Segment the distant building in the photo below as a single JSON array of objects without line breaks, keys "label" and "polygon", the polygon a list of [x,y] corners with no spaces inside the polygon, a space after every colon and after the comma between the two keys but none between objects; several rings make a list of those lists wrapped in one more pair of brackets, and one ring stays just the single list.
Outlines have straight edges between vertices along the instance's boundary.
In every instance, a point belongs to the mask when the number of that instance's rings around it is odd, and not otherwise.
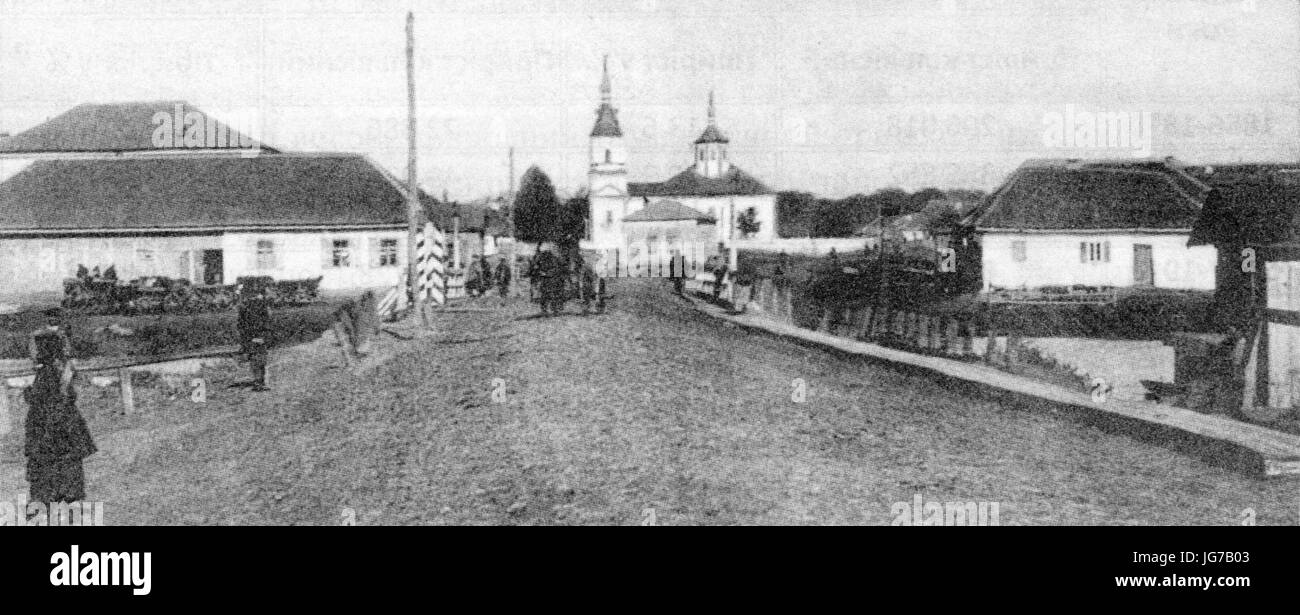
[{"label": "distant building", "polygon": [[[615,252],[618,260],[649,268],[657,265],[642,261],[648,258],[665,260],[677,254],[699,262],[717,251],[718,244],[741,238],[744,234],[732,228],[737,218],[749,214],[758,224],[758,230],[747,237],[760,240],[776,238],[776,194],[762,182],[732,164],[728,154],[729,140],[718,127],[713,96],[709,97],[707,126],[693,144],[693,161],[690,166],[667,180],[659,182],[629,182],[627,175],[628,154],[616,109],[612,105],[610,78],[606,64],[600,89],[601,100],[590,137],[588,185],[589,213],[588,239],[583,247]],[[651,226],[664,226],[661,233]]]},{"label": "distant building", "polygon": [[[158,113],[174,114],[177,102],[81,106],[25,132],[0,141],[0,154],[25,166],[0,183],[0,276],[6,281],[4,294],[20,297],[62,292],[63,279],[74,276],[79,266],[104,269],[112,265],[121,279],[163,275],[200,284],[231,284],[240,276],[268,275],[278,279],[322,278],[321,288],[327,292],[396,285],[406,262],[406,203],[404,186],[361,154],[284,153],[233,133],[226,131],[225,149],[203,140],[201,147],[153,147]],[[215,126],[210,119],[197,119],[191,125]],[[432,199],[421,195],[427,208],[438,208]]]},{"label": "distant building", "polygon": [[1205,290],[1215,289],[1216,252],[1212,246],[1187,247],[1190,232],[1210,188],[1171,159],[1148,161],[1035,160],[1026,162],[964,219],[965,244],[977,262],[968,257],[958,261],[981,269],[982,290],[1043,288],[1048,286],[1129,287]]}]

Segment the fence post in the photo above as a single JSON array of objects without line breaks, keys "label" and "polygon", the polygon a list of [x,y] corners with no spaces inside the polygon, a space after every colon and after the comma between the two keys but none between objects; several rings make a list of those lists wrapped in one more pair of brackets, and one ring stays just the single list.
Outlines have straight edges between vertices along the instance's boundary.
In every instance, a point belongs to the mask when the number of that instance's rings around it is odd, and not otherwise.
[{"label": "fence post", "polygon": [[0,379],[0,438],[6,435],[12,430],[11,407],[7,382],[3,379]]},{"label": "fence post", "polygon": [[965,355],[969,355],[974,354],[974,347],[972,334],[974,325],[969,321],[963,321],[961,324],[961,343],[960,354]]},{"label": "fence post", "polygon": [[994,356],[997,351],[997,346],[996,341],[997,339],[995,327],[990,326],[986,328],[987,344],[984,359],[986,363],[994,363]]},{"label": "fence post", "polygon": [[1013,365],[1021,363],[1020,357],[1022,348],[1021,345],[1021,338],[1017,335],[1013,335],[1009,334],[1007,339],[1006,350],[1006,357],[1008,365]]},{"label": "fence post", "polygon": [[793,316],[792,292],[792,288],[788,287],[785,289],[784,298],[783,313],[785,322],[792,325],[796,322]]},{"label": "fence post", "polygon": [[864,339],[868,335],[873,311],[871,307],[867,306],[859,310],[854,322],[854,327],[852,333],[853,339]]},{"label": "fence post", "polygon": [[960,325],[958,319],[953,318],[946,320],[944,350],[946,355],[953,356],[960,356],[962,353],[962,339],[960,335]]},{"label": "fence post", "polygon": [[131,372],[129,368],[124,367],[119,369],[119,385],[122,403],[125,415],[131,415],[135,413],[133,384],[131,376]]}]

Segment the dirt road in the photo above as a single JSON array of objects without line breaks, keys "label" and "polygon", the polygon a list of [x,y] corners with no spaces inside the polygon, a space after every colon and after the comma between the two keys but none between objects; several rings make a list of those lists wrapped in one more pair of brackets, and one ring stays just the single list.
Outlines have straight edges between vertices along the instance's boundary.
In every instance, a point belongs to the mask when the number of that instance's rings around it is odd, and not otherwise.
[{"label": "dirt road", "polygon": [[[666,279],[617,281],[610,313],[594,316],[534,317],[533,306],[520,302],[492,311],[438,315],[435,335],[410,341],[386,337],[378,358],[360,375],[338,369],[337,350],[324,341],[277,352],[274,391],[263,395],[222,386],[235,376],[215,374],[207,404],[162,400],[142,417],[93,420],[103,450],[88,467],[91,499],[103,500],[111,524],[497,524],[891,524],[894,505],[913,501],[998,503],[1000,524],[1238,524],[1249,508],[1258,524],[1297,524],[1300,491],[1292,481],[1260,481],[1162,448],[1077,423],[1045,409],[1007,407],[912,376],[741,331],[704,317],[669,291]],[[18,487],[21,467],[12,456],[0,468],[0,495]]]}]

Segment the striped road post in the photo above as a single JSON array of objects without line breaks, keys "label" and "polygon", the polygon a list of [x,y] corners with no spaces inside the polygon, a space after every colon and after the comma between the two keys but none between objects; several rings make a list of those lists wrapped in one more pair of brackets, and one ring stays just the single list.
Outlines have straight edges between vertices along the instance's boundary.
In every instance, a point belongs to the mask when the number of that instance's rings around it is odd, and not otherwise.
[{"label": "striped road post", "polygon": [[422,232],[417,235],[417,250],[419,258],[420,291],[423,297],[440,306],[445,305],[446,300],[445,237],[432,223],[426,223]]}]

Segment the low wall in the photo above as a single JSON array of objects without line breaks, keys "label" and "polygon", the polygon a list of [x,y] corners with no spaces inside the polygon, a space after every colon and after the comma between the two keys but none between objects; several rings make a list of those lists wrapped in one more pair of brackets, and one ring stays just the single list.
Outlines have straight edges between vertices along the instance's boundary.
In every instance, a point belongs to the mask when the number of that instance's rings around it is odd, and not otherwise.
[{"label": "low wall", "polygon": [[815,256],[822,256],[827,254],[833,249],[839,254],[864,250],[870,241],[874,246],[874,240],[859,237],[849,238],[785,238],[765,240],[753,239],[742,239],[733,241],[738,250],[747,250]]}]

